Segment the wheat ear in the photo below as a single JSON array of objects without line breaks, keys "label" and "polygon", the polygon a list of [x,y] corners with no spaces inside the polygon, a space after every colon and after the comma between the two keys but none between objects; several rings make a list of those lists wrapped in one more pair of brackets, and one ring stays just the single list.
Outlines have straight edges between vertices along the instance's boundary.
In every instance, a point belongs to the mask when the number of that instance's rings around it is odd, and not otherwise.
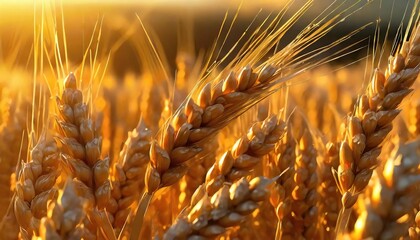
[{"label": "wheat ear", "polygon": [[149,159],[151,131],[147,129],[143,121],[141,119],[136,128],[129,133],[119,157],[118,161],[113,169],[112,178],[112,197],[118,201],[118,208],[114,215],[115,219],[113,225],[117,234],[120,234],[120,232],[127,220],[127,218],[135,209],[143,191],[144,191],[144,176]]},{"label": "wheat ear", "polygon": [[[325,58],[314,64],[309,63],[313,57],[321,55],[325,49],[330,49],[362,29],[363,27],[321,49],[311,52],[311,56],[305,54],[299,55],[306,48],[321,38],[343,19],[340,17],[352,8],[347,8],[331,18],[327,17],[316,18],[310,26],[302,30],[293,41],[265,61],[260,62],[278,42],[297,20],[302,16],[312,3],[312,1],[308,1],[282,26],[271,31],[267,30],[257,30],[254,34],[259,37],[248,41],[250,48],[240,49],[240,55],[230,64],[214,79],[203,77],[193,90],[191,94],[175,113],[166,126],[162,128],[159,142],[152,143],[150,154],[150,166],[146,174],[146,188],[149,195],[162,187],[171,185],[183,176],[191,163],[190,159],[203,151],[203,145],[210,137],[237,117],[265,98],[277,91],[282,84],[300,73],[326,61],[329,57]],[[278,24],[279,18],[275,18],[269,26],[274,28]],[[190,97],[197,95],[197,103]],[[332,9],[332,14],[340,9]]]},{"label": "wheat ear", "polygon": [[[13,193],[11,189],[15,187],[11,185],[11,176],[16,170],[17,163],[20,161],[19,156],[26,157],[27,155],[28,141],[25,133],[24,132],[27,127],[26,116],[23,111],[25,108],[29,108],[26,102],[14,96],[13,99],[5,88],[0,93],[1,98],[0,103],[0,143],[0,162],[1,166],[0,171],[0,192],[2,193],[0,197],[0,220],[7,214],[8,207],[12,200]],[[9,233],[11,231],[5,231],[0,228],[0,232]]]},{"label": "wheat ear", "polygon": [[331,142],[327,142],[325,146],[324,152],[322,156],[322,160],[318,170],[319,174],[320,182],[318,191],[320,196],[319,210],[321,214],[319,221],[323,228],[320,233],[321,233],[322,238],[333,239],[335,235],[335,229],[339,211],[340,211],[341,203],[340,199],[341,195],[338,189],[331,169],[337,168],[338,162],[338,154],[339,154],[337,145]]},{"label": "wheat ear", "polygon": [[24,116],[20,110],[24,108],[15,103],[18,101],[10,99],[7,95],[5,89],[1,89],[0,114],[0,144],[0,162],[1,166],[0,171],[0,192],[2,193],[0,197],[0,239],[16,239],[19,233],[19,226],[16,220],[13,207],[13,194],[15,187],[14,182],[16,182],[16,178],[15,169],[20,156],[26,156],[27,143],[26,138],[23,133],[26,124]]},{"label": "wheat ear", "polygon": [[198,188],[191,201],[191,205],[180,215],[176,221],[168,230],[162,239],[185,239],[208,238],[214,238],[226,231],[226,228],[236,226],[244,220],[246,216],[251,214],[254,210],[258,208],[258,203],[267,199],[269,195],[268,188],[273,181],[263,177],[258,177],[249,181],[243,178],[234,183],[229,188],[226,184],[221,188],[210,198],[206,193],[204,187]]},{"label": "wheat ear", "polygon": [[277,143],[273,152],[269,156],[270,163],[268,167],[268,175],[271,177],[279,176],[276,180],[270,195],[270,203],[274,208],[277,218],[276,239],[279,239],[283,234],[283,232],[288,232],[292,223],[288,217],[291,212],[291,199],[290,197],[294,186],[293,181],[295,158],[295,149],[296,143],[292,135],[292,127],[290,123],[288,123],[284,137]]},{"label": "wheat ear", "polygon": [[[264,59],[296,21],[302,16],[313,2],[308,0],[291,18],[278,28],[281,14],[268,24],[271,29],[262,30],[258,28],[253,34],[258,37],[250,39],[246,44],[249,48],[240,49],[240,54],[223,70],[219,76],[213,79],[205,78],[210,75],[203,72],[203,77],[193,90],[191,94],[175,113],[166,126],[162,127],[158,140],[153,142],[150,151],[150,163],[147,169],[145,179],[146,191],[139,205],[135,220],[140,230],[145,213],[153,194],[160,188],[172,185],[180,179],[187,171],[192,158],[199,153],[203,153],[203,146],[208,139],[226,125],[260,101],[280,89],[282,83],[307,70],[330,59],[332,55],[326,57],[314,63],[310,61],[316,56],[322,55],[326,49],[330,49],[360,31],[362,27],[322,48],[312,51],[310,55],[302,53],[303,50],[321,38],[346,17],[342,16],[354,6],[342,10],[338,7],[332,10],[331,14],[314,19],[310,25],[299,33],[293,41],[265,61]],[[138,237],[140,233],[134,232],[132,239]],[[207,65],[209,72],[213,70],[214,66]],[[191,97],[197,96],[196,104]],[[217,62],[217,66],[222,62]]]},{"label": "wheat ear", "polygon": [[246,92],[252,90],[255,83],[256,86],[262,85],[274,75],[277,70],[273,67],[267,67],[259,74],[255,72],[250,68],[246,67],[237,75],[231,73],[225,80],[213,87],[210,83],[205,86],[200,93],[199,98],[199,105],[195,104],[191,98],[186,105],[183,112],[179,112],[175,117],[174,122],[174,126],[168,125],[163,137],[161,146],[154,142],[152,143],[150,151],[150,165],[146,173],[146,189],[149,194],[162,187],[171,185],[180,179],[186,172],[188,168],[185,164],[196,155],[202,151],[204,141],[229,122],[230,117],[243,110],[239,106],[249,102],[250,94]]},{"label": "wheat ear", "polygon": [[408,235],[408,230],[415,216],[411,211],[420,204],[420,197],[418,193],[418,187],[420,183],[420,159],[417,157],[420,152],[420,140],[397,147],[396,150],[386,162],[384,168],[378,175],[379,175],[365,198],[359,200],[363,207],[361,213],[357,218],[352,236],[357,239],[375,238],[376,239],[396,239],[402,236]]},{"label": "wheat ear", "polygon": [[316,187],[318,183],[317,168],[317,162],[316,160],[317,152],[313,144],[312,136],[307,128],[304,128],[302,136],[298,140],[295,150],[295,157],[296,155],[293,178],[294,182],[294,186],[291,195],[292,201],[291,210],[291,216],[294,227],[294,231],[290,233],[285,232],[284,234],[293,236],[299,238],[305,238],[307,239],[316,238],[319,226],[316,224],[318,217],[318,195]]},{"label": "wheat ear", "polygon": [[68,179],[65,184],[64,189],[59,189],[58,197],[50,202],[48,208],[48,215],[41,219],[39,234],[40,239],[80,239],[83,237],[86,239],[87,232],[82,223],[84,216],[85,218],[86,211],[84,203],[86,200],[77,195],[72,180]]},{"label": "wheat ear", "polygon": [[14,210],[16,218],[21,228],[21,234],[23,238],[30,238],[34,232],[38,231],[41,218],[45,217],[47,214],[47,202],[55,197],[57,193],[57,191],[55,187],[56,181],[60,174],[59,165],[59,153],[54,141],[46,139],[46,136],[43,136],[37,145],[32,149],[29,163],[24,163],[19,173],[18,181],[16,185],[16,196],[14,202]]},{"label": "wheat ear", "polygon": [[388,68],[384,74],[378,69],[376,69],[371,83],[368,88],[366,93],[359,97],[354,112],[348,119],[346,130],[347,130],[345,139],[341,142],[339,154],[339,159],[340,163],[337,170],[336,177],[342,196],[342,212],[338,221],[338,233],[343,233],[346,225],[349,214],[349,210],[355,203],[359,194],[365,189],[372,175],[374,168],[378,166],[378,157],[381,152],[381,145],[384,140],[392,128],[392,120],[398,115],[400,111],[397,107],[401,102],[412,90],[410,88],[418,76],[420,59],[420,24],[414,30],[409,41],[404,43],[399,53],[394,57],[390,58]]},{"label": "wheat ear", "polygon": [[[63,158],[70,169],[73,177],[80,181],[79,184],[84,184],[85,186],[80,186],[78,189],[88,197],[91,206],[97,207],[92,210],[92,214],[95,209],[101,210],[105,209],[110,212],[115,212],[118,207],[115,199],[111,198],[111,188],[109,178],[109,158],[101,159],[101,138],[96,131],[95,122],[89,117],[89,109],[87,104],[83,102],[83,93],[78,89],[76,79],[73,73],[70,73],[64,81],[64,88],[60,98],[56,98],[58,112],[58,116],[56,120],[57,126],[57,131],[59,135],[56,139],[62,145],[61,150],[63,153]],[[90,199],[89,189],[94,194],[94,199]],[[109,221],[113,222],[113,218]],[[95,231],[93,227],[91,230]]]},{"label": "wheat ear", "polygon": [[192,195],[199,186],[205,182],[207,171],[212,167],[215,162],[217,158],[218,141],[218,137],[214,137],[216,138],[210,139],[209,143],[205,146],[208,150],[204,150],[207,154],[203,156],[198,155],[196,156],[197,160],[191,160],[197,164],[195,164],[190,166],[187,173],[179,183],[179,199],[178,210],[185,208],[185,206],[189,204],[189,201]]},{"label": "wheat ear", "polygon": [[223,186],[225,182],[234,182],[243,177],[248,176],[256,165],[261,162],[261,158],[273,150],[276,144],[283,135],[285,130],[285,123],[274,116],[267,117],[264,121],[255,123],[249,130],[246,136],[244,136],[238,139],[230,151],[225,152],[221,158],[208,170],[206,177],[206,190],[208,195],[211,196],[219,190]]}]

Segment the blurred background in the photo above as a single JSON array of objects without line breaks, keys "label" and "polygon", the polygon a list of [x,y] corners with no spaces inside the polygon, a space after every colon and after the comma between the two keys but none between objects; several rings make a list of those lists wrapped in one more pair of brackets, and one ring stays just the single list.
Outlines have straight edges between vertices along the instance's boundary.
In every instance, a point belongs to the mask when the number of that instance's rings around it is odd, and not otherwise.
[{"label": "blurred background", "polygon": [[[193,55],[208,51],[214,42],[222,24],[224,18],[227,13],[228,25],[235,17],[235,13],[238,13],[227,41],[227,46],[232,46],[254,19],[254,28],[269,15],[273,16],[285,6],[285,1],[273,1],[265,0],[261,1],[187,0],[182,1],[174,0],[136,1],[132,0],[110,1],[93,1],[71,0],[54,1],[47,5],[45,2],[28,0],[18,1],[8,1],[0,0],[0,61],[6,61],[8,66],[17,66],[29,69],[33,67],[34,27],[41,27],[42,13],[51,12],[58,25],[54,27],[59,35],[65,29],[68,60],[75,64],[80,64],[84,53],[90,42],[96,26],[96,30],[101,29],[98,56],[106,57],[110,53],[110,61],[108,67],[116,76],[122,76],[128,73],[140,73],[142,68],[143,54],[139,42],[146,37],[142,28],[139,19],[141,19],[152,41],[159,49],[167,59],[166,64],[171,72],[175,72],[176,56],[181,52]],[[333,30],[329,37],[333,38],[338,37],[368,23],[372,23],[366,30],[354,37],[355,42],[359,39],[369,38],[371,44],[378,21],[381,31],[380,33],[383,39],[389,23],[390,31],[387,42],[391,43],[403,19],[404,27],[409,18],[404,16],[406,9],[412,9],[413,1],[405,0],[343,1],[342,9],[354,4],[364,7]],[[323,12],[333,1],[329,0],[315,0],[313,5],[301,20],[296,25],[296,32],[306,26],[310,20]],[[297,0],[291,6],[286,15],[292,14],[307,1]],[[359,58],[365,53],[352,56],[349,61]]]}]

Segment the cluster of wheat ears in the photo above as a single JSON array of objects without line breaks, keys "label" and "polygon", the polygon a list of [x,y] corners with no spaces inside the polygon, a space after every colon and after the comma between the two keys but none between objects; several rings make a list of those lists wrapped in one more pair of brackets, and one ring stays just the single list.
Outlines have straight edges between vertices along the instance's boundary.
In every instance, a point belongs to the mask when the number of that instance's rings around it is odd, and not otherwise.
[{"label": "cluster of wheat ears", "polygon": [[[145,74],[141,76],[127,75],[122,82],[103,69],[110,57],[101,62],[93,47],[98,36],[93,36],[81,63],[73,69],[67,58],[65,33],[57,30],[61,23],[47,16],[47,7],[42,7],[42,20],[34,23],[34,33],[32,81],[15,82],[3,77],[0,82],[1,109],[0,116],[0,239],[289,239],[420,239],[420,108],[418,75],[420,70],[420,29],[418,0],[414,4],[407,25],[398,33],[390,55],[386,57],[385,43],[361,41],[363,48],[351,41],[366,25],[328,41],[330,31],[360,10],[358,5],[340,8],[340,3],[334,3],[299,32],[290,31],[312,5],[310,0],[285,20],[291,1],[282,10],[263,19],[255,29],[249,28],[228,51],[222,51],[226,40],[221,32],[209,56],[178,55],[176,77],[169,75],[158,45],[148,33],[141,17],[137,16],[143,31],[139,52],[146,63]],[[343,67],[331,62],[361,48],[367,51],[366,57]],[[283,37],[290,34],[295,37],[285,44]],[[324,46],[311,47],[319,41]],[[21,73],[20,78],[32,78]],[[229,25],[226,18],[222,28]]]}]

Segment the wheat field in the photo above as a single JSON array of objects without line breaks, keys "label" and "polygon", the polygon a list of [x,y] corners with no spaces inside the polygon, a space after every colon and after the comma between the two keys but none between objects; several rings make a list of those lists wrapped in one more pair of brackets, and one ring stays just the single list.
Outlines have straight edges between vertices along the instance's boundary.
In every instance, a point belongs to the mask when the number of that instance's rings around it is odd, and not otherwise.
[{"label": "wheat field", "polygon": [[420,55],[420,0],[276,1],[249,2],[245,1],[154,1],[46,1],[0,1],[0,239],[160,239],[164,240],[241,239],[420,239]]}]

